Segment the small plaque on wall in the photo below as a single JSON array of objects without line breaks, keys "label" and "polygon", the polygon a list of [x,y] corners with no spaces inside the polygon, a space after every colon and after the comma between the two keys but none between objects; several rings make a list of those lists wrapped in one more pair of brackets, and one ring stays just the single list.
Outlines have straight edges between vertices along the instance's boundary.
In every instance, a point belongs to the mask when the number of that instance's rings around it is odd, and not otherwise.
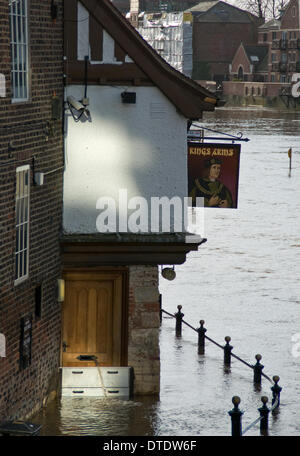
[{"label": "small plaque on wall", "polygon": [[6,357],[6,342],[4,334],[0,333],[0,357]]},{"label": "small plaque on wall", "polygon": [[31,357],[32,335],[32,316],[31,314],[27,316],[22,318],[21,319],[21,327],[20,350],[20,367],[21,369],[25,369],[27,367],[31,364]]}]

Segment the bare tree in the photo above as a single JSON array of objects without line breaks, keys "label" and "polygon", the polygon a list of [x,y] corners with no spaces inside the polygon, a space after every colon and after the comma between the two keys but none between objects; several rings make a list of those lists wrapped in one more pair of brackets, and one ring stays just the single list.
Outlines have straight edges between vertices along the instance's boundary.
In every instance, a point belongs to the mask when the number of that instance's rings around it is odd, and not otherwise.
[{"label": "bare tree", "polygon": [[272,18],[279,18],[282,10],[289,2],[289,0],[237,0],[235,1],[229,0],[229,3],[233,4],[261,18],[271,19]]}]

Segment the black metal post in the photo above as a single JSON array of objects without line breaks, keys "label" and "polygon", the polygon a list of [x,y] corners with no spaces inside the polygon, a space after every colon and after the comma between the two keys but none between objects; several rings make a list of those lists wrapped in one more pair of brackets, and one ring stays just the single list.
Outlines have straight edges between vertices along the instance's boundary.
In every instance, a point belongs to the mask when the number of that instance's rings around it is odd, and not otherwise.
[{"label": "black metal post", "polygon": [[268,400],[268,397],[262,395],[261,400],[263,404],[258,410],[260,414],[261,418],[260,423],[260,430],[263,431],[267,431],[268,429],[268,418],[270,410],[269,409],[266,404],[267,404]]},{"label": "black metal post", "polygon": [[274,386],[272,387],[271,388],[273,395],[272,401],[272,405],[274,405],[276,401],[277,397],[278,397],[278,403],[276,407],[274,408],[277,408],[280,404],[280,393],[282,390],[282,389],[278,384],[280,377],[278,376],[273,376]]},{"label": "black metal post", "polygon": [[184,316],[185,315],[181,312],[182,306],[180,305],[177,306],[178,311],[175,315],[176,321],[176,325],[175,329],[176,333],[176,337],[181,337],[182,329],[182,320]]},{"label": "black metal post", "polygon": [[231,363],[231,352],[233,348],[229,343],[231,340],[232,339],[228,336],[225,337],[226,344],[224,347],[224,364],[228,365],[228,367]]},{"label": "black metal post", "polygon": [[200,326],[197,330],[198,334],[198,354],[204,354],[205,352],[205,334],[207,330],[203,326],[205,322],[204,320],[200,320]]},{"label": "black metal post", "polygon": [[239,397],[235,395],[232,399],[232,402],[234,406],[234,408],[227,413],[231,416],[231,422],[232,436],[241,436],[242,434],[242,418],[243,412],[239,409],[239,405],[241,401]]},{"label": "black metal post", "polygon": [[260,361],[262,358],[263,357],[259,354],[258,353],[255,357],[255,358],[257,361],[255,365],[254,366],[254,380],[253,380],[255,384],[261,384],[261,381],[262,371],[264,367],[261,363],[260,365]]}]

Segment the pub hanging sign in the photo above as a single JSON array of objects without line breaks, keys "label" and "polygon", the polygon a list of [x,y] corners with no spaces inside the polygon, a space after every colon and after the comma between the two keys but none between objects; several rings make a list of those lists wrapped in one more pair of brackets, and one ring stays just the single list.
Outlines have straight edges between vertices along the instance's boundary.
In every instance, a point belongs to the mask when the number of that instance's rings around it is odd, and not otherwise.
[{"label": "pub hanging sign", "polygon": [[217,208],[237,208],[238,204],[238,186],[239,176],[240,144],[226,144],[194,142],[190,141],[188,144],[188,192],[192,202],[192,206],[196,206],[196,197],[204,198],[204,207]]}]

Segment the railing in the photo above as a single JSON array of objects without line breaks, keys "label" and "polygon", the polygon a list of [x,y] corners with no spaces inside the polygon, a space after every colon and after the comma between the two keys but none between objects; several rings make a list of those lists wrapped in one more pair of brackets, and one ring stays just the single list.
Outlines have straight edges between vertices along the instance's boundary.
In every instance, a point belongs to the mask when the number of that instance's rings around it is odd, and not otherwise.
[{"label": "railing", "polygon": [[243,412],[239,409],[239,405],[241,401],[238,395],[232,398],[232,402],[235,407],[227,413],[231,416],[231,436],[242,436],[253,427],[259,423],[260,423],[260,430],[262,435],[268,435],[268,429],[269,413],[274,411],[280,404],[280,393],[282,388],[278,386],[279,376],[274,376],[275,385],[271,388],[273,393],[272,408],[267,408],[268,396],[262,396],[261,399],[263,405],[258,409],[260,416],[243,430],[242,429],[242,418]]},{"label": "railing", "polygon": [[260,416],[242,431],[241,421],[243,413],[239,408],[239,405],[241,401],[238,396],[233,396],[232,401],[234,408],[227,413],[231,416],[232,426],[232,436],[239,436],[243,435],[260,421],[260,431],[266,433],[268,429],[268,417],[269,413],[274,411],[280,404],[280,393],[282,389],[278,384],[280,377],[274,375],[272,379],[267,375],[262,372],[264,367],[260,362],[263,357],[259,354],[255,355],[256,363],[252,365],[232,352],[233,346],[230,345],[231,338],[227,335],[224,339],[226,344],[222,345],[206,335],[207,329],[204,327],[205,321],[200,319],[200,328],[195,328],[183,319],[182,306],[178,304],[176,313],[172,314],[161,308],[160,309],[160,321],[162,321],[162,313],[176,319],[175,330],[176,337],[181,337],[182,333],[182,324],[186,325],[194,331],[198,333],[198,354],[204,355],[205,351],[205,341],[208,340],[223,350],[224,356],[224,365],[228,367],[231,365],[231,359],[232,357],[236,359],[253,370],[253,383],[260,386],[262,377],[266,378],[272,385],[271,390],[273,395],[271,408],[267,407],[268,398],[265,396],[261,397],[262,407],[258,409]]},{"label": "railing", "polygon": [[294,40],[290,40],[288,43],[288,48],[291,49],[297,49],[297,41],[295,38]]},{"label": "railing", "polygon": [[275,49],[280,49],[280,44],[279,40],[275,40],[272,42],[271,49],[277,50]]}]

